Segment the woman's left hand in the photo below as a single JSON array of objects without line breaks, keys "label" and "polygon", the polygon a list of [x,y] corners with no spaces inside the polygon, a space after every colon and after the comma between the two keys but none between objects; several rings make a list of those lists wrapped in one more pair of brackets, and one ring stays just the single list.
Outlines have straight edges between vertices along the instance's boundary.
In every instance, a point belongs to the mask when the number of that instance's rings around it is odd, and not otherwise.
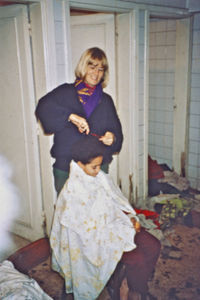
[{"label": "woman's left hand", "polygon": [[105,144],[105,145],[110,146],[113,144],[115,137],[113,133],[108,131],[103,135],[105,136],[100,137],[99,140]]}]

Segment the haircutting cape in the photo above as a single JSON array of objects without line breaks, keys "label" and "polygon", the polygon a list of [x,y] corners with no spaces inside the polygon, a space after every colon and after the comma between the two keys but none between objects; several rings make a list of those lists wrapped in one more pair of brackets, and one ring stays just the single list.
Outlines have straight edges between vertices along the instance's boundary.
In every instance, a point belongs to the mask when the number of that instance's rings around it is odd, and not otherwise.
[{"label": "haircutting cape", "polygon": [[52,251],[52,265],[53,269],[59,272],[65,279],[66,293],[73,293],[76,300],[93,300],[97,298],[109,279],[121,257],[124,251],[132,251],[136,246],[134,242],[135,230],[126,212],[134,216],[135,212],[121,192],[119,188],[115,186],[110,177],[102,171],[95,177],[89,176],[80,168],[78,164],[72,161],[70,167],[70,175],[57,200],[56,208],[50,240]]}]

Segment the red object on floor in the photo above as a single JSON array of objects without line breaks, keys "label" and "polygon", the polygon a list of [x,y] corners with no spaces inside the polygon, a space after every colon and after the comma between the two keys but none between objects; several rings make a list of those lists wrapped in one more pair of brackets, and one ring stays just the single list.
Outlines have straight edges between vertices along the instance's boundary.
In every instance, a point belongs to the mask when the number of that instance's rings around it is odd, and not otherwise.
[{"label": "red object on floor", "polygon": [[157,229],[160,229],[160,224],[158,220],[159,220],[159,214],[153,211],[141,209],[134,208],[134,210],[135,210],[137,214],[144,214],[146,218],[147,219],[151,219],[153,221],[156,226],[157,224]]},{"label": "red object on floor", "polygon": [[162,167],[158,164],[156,160],[152,160],[152,159],[149,154],[148,159],[148,179],[159,179],[164,177],[164,173]]}]

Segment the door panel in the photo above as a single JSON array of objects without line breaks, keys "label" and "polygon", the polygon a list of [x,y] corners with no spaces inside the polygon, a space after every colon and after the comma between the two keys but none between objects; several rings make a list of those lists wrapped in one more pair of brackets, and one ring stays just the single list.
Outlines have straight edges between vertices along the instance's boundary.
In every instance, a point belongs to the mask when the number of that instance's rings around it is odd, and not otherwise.
[{"label": "door panel", "polygon": [[[116,106],[116,83],[115,60],[115,22],[113,14],[92,14],[94,15],[71,16],[71,30],[72,64],[72,70],[74,70],[82,53],[87,49],[91,47],[98,47],[104,50],[108,58],[110,74],[108,87],[104,90],[112,96]],[[111,164],[109,172],[113,178],[116,183],[117,181],[117,156],[115,156]]]},{"label": "door panel", "polygon": [[0,8],[0,40],[2,41],[0,49],[0,103],[1,107],[0,120],[0,133],[1,137],[0,154],[8,159],[13,169],[13,181],[19,189],[20,195],[20,212],[15,224],[13,231],[17,234],[28,239],[33,240],[44,236],[42,224],[42,202],[40,194],[41,189],[39,171],[38,147],[36,131],[36,122],[34,114],[34,101],[35,103],[32,69],[32,63],[26,6],[21,6],[4,7]]}]

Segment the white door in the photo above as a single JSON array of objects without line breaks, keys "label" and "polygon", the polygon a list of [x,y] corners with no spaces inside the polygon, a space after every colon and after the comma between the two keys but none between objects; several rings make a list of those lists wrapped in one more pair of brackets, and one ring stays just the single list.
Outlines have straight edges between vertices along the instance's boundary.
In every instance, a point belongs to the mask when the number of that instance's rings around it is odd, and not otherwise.
[{"label": "white door", "polygon": [[35,240],[45,235],[43,231],[42,206],[41,192],[37,137],[36,130],[36,122],[34,114],[35,104],[31,55],[29,31],[28,28],[28,17],[26,7],[21,5],[16,6],[12,6],[0,8],[0,39],[1,43],[0,50],[0,132],[1,139],[0,148],[0,154],[8,159],[13,169],[13,181],[18,188],[20,193],[19,216],[14,225],[13,232],[21,236],[31,240]]},{"label": "white door", "polygon": [[[111,95],[117,108],[116,93],[116,82],[115,59],[115,22],[113,14],[103,14],[99,13],[97,14],[77,16],[71,16],[71,34],[72,70],[74,70],[82,53],[87,49],[93,47],[98,47],[104,50],[108,58],[110,74],[108,87],[104,90]],[[116,156],[111,164],[109,173],[111,174],[115,182],[117,182],[117,158]]]}]

